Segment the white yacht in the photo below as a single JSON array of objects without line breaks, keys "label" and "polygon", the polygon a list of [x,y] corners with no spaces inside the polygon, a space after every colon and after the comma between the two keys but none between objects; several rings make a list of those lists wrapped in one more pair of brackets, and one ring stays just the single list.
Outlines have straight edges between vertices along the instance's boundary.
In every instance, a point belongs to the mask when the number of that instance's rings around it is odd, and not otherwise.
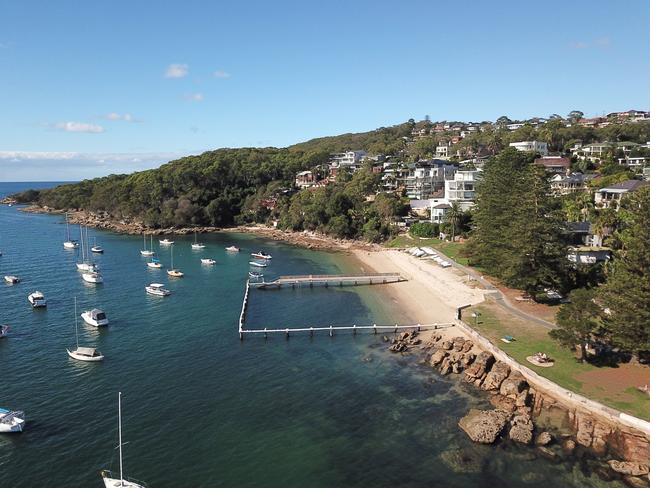
[{"label": "white yacht", "polygon": [[11,411],[0,407],[0,433],[22,432],[25,424],[25,416],[24,412],[20,411]]},{"label": "white yacht", "polygon": [[78,271],[93,273],[98,272],[98,268],[92,261],[90,254],[88,250],[89,246],[86,227],[84,236],[84,227],[80,226],[81,246],[81,261],[76,264]]},{"label": "white yacht", "polygon": [[259,268],[267,267],[267,264],[258,262],[256,261],[251,261],[250,260],[249,265],[256,267],[261,267]]},{"label": "white yacht", "polygon": [[146,236],[145,232],[144,234],[143,232],[143,243],[144,245],[143,250],[140,251],[140,254],[147,257],[156,255],[155,254],[153,250],[153,238],[151,235],[151,244],[150,249],[147,249]]},{"label": "white yacht", "polygon": [[171,291],[165,289],[163,284],[157,283],[151,283],[151,284],[145,287],[146,292],[149,294],[157,296],[167,296],[171,294]]},{"label": "white yacht", "polygon": [[226,251],[231,252],[240,252],[240,248],[236,246],[232,245],[225,248]]},{"label": "white yacht", "polygon": [[4,278],[5,282],[6,282],[9,284],[16,284],[20,282],[20,278],[14,275],[5,275]]},{"label": "white yacht", "polygon": [[79,246],[79,242],[75,240],[71,239],[68,220],[68,215],[66,212],[66,241],[64,241],[63,245],[65,249],[77,249]]},{"label": "white yacht", "polygon": [[183,277],[184,273],[178,269],[174,268],[174,251],[173,253],[174,248],[172,244],[171,249],[171,267],[168,271],[167,269],[167,274],[172,277],[178,277],[176,278]]},{"label": "white yacht", "polygon": [[7,337],[10,327],[7,325],[1,325],[0,328],[0,338],[2,338]]},{"label": "white yacht", "polygon": [[167,238],[163,238],[165,239],[159,240],[160,245],[166,246],[173,245],[174,243],[174,241]]},{"label": "white yacht", "polygon": [[67,352],[70,357],[76,360],[87,362],[96,362],[101,361],[105,358],[101,353],[94,348],[86,347],[79,347],[78,332],[77,307],[77,302],[75,297],[74,305],[75,311],[74,315],[75,317],[75,326],[76,348],[73,350],[67,349]]},{"label": "white yacht", "polygon": [[162,268],[162,265],[158,259],[152,257],[150,261],[146,263],[149,268],[159,269]]},{"label": "white yacht", "polygon": [[268,260],[272,259],[272,256],[270,254],[266,254],[262,251],[259,251],[255,253],[251,253],[251,256],[255,258]]},{"label": "white yacht", "polygon": [[121,391],[118,394],[118,437],[119,459],[119,463],[120,469],[119,473],[114,473],[108,470],[102,470],[101,475],[104,482],[105,488],[115,488],[119,487],[124,488],[146,488],[146,483],[126,477],[123,473],[122,434],[121,405]]},{"label": "white yacht", "polygon": [[31,303],[33,308],[43,307],[47,307],[47,302],[42,292],[38,291],[34,291],[36,292],[31,293],[28,297],[29,302]]},{"label": "white yacht", "polygon": [[209,265],[215,265],[216,263],[217,262],[213,259],[209,258],[202,258],[201,261],[202,264]]},{"label": "white yacht", "polygon": [[82,319],[89,325],[96,327],[107,326],[109,323],[106,313],[99,309],[93,309],[83,312],[81,315]]},{"label": "white yacht", "polygon": [[95,271],[93,272],[82,273],[82,278],[85,282],[93,284],[100,284],[104,282],[102,275],[98,272]]},{"label": "white yacht", "polygon": [[194,250],[200,250],[205,248],[205,246],[204,244],[197,241],[197,234],[195,231],[195,239],[193,244],[192,242],[191,248]]}]

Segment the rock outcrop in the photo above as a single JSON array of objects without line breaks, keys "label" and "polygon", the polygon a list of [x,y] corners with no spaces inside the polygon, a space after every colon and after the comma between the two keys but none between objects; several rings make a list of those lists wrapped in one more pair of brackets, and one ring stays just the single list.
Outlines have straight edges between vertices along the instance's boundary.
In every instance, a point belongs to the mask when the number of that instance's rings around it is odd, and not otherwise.
[{"label": "rock outcrop", "polygon": [[497,361],[492,367],[486,376],[481,386],[482,389],[490,391],[491,390],[498,390],[503,382],[508,376],[510,372],[510,367],[505,363],[501,361]]},{"label": "rock outcrop", "polygon": [[[624,475],[637,476],[647,476],[650,472],[650,465],[642,463],[629,462],[614,460],[609,460],[608,463],[611,469],[616,472]],[[650,460],[647,461],[650,463]]]},{"label": "rock outcrop", "polygon": [[485,411],[476,409],[471,409],[467,415],[459,420],[459,427],[469,436],[472,441],[485,444],[489,444],[494,443],[503,430],[510,419],[512,414],[501,410],[489,410]]},{"label": "rock outcrop", "polygon": [[533,434],[534,426],[531,417],[528,415],[515,415],[511,421],[511,427],[509,433],[509,438],[514,441],[525,444],[530,444],[533,439]]},{"label": "rock outcrop", "polygon": [[465,370],[465,380],[471,383],[480,384],[485,377],[487,373],[495,362],[494,356],[490,353],[486,351],[483,351],[476,357],[473,363],[469,368]]}]

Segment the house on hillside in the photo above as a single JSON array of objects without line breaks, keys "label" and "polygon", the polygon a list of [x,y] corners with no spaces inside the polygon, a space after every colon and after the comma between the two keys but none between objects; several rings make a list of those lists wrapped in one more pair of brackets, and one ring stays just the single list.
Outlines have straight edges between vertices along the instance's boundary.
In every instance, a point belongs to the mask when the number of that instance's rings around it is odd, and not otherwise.
[{"label": "house on hillside", "polygon": [[613,208],[618,210],[621,200],[627,193],[632,192],[643,186],[647,185],[648,182],[636,180],[627,180],[622,182],[607,186],[596,191],[594,198],[595,205],[602,208]]},{"label": "house on hillside", "polygon": [[443,223],[446,212],[452,207],[447,203],[439,203],[430,206],[430,221],[433,223]]},{"label": "house on hillside", "polygon": [[295,186],[301,189],[308,188],[316,184],[316,178],[315,174],[311,171],[301,171],[296,174],[295,181]]},{"label": "house on hillside", "polygon": [[586,182],[587,180],[584,174],[580,173],[574,173],[566,176],[559,174],[554,175],[550,180],[551,191],[555,195],[567,195],[573,193],[584,191],[586,190]]},{"label": "house on hillside", "polygon": [[568,174],[570,170],[571,162],[570,158],[558,156],[543,156],[545,157],[536,158],[534,161],[535,164],[543,167],[548,173],[553,174],[559,174],[564,175]]},{"label": "house on hillside", "polygon": [[452,179],[445,180],[444,194],[439,197],[434,195],[430,200],[431,204],[431,222],[439,222],[443,220],[445,214],[454,203],[458,203],[462,211],[467,211],[473,207],[476,197],[476,185],[480,174],[480,170],[465,170],[461,171],[456,171]]},{"label": "house on hillside", "polygon": [[406,190],[406,194],[410,199],[424,200],[428,199],[438,192],[444,190],[445,180],[452,178],[456,170],[456,166],[449,164],[445,161],[435,159],[430,161],[422,161],[407,165],[408,172],[404,181]]},{"label": "house on hillside", "polygon": [[526,152],[532,152],[544,156],[548,155],[548,146],[546,142],[536,141],[522,141],[520,142],[514,142],[509,144],[510,147],[513,147],[519,151]]},{"label": "house on hillside", "polygon": [[571,153],[579,160],[590,160],[598,163],[608,152],[615,152],[622,151],[626,157],[634,148],[640,146],[636,143],[630,142],[619,142],[615,143],[605,142],[600,143],[595,143],[583,146],[578,145],[571,149]]}]

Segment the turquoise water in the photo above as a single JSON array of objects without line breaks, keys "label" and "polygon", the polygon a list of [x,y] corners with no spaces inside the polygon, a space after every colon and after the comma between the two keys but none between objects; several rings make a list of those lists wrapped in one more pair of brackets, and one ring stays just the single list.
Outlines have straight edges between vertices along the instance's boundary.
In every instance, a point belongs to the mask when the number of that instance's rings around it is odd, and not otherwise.
[{"label": "turquoise water", "polygon": [[[389,356],[379,336],[357,335],[320,336],[254,338],[239,342],[237,326],[250,252],[262,248],[275,256],[265,275],[341,272],[348,264],[331,254],[303,250],[242,235],[218,234],[200,237],[209,247],[203,252],[190,251],[191,238],[176,237],[175,264],[186,273],[185,279],[169,280],[164,271],[149,270],[140,254],[142,239],[90,230],[107,252],[97,257],[106,281],[102,286],[85,285],[75,268],[76,253],[62,249],[65,227],[60,216],[22,214],[14,207],[0,206],[0,274],[17,274],[24,280],[16,286],[0,284],[0,322],[12,325],[11,337],[0,341],[0,406],[25,410],[29,421],[24,434],[0,436],[0,487],[72,486],[101,487],[100,468],[117,468],[116,393],[122,390],[126,473],[157,487],[406,487],[535,486],[595,486],[602,483],[587,471],[587,462],[556,464],[535,457],[532,450],[503,443],[494,448],[474,445],[458,430],[457,421],[471,406],[488,406],[486,397],[456,380],[439,377],[412,357]],[[381,301],[372,289],[312,289],[251,292],[247,327],[261,327],[366,323],[400,320],[392,310],[369,310],[365,297]],[[78,363],[68,358],[65,349],[74,344],[73,299],[76,295],[81,310],[99,306],[107,312],[112,325],[99,331],[79,323],[82,344],[97,346],[107,357],[103,364]],[[167,283],[173,294],[165,299],[145,295],[144,285],[156,281]],[[26,297],[37,288],[49,298],[47,310],[31,310]],[[199,256],[215,258],[218,264],[210,269],[200,265]],[[242,247],[240,255],[227,255],[223,247],[233,243]],[[169,253],[163,249],[158,256],[168,266]]]}]

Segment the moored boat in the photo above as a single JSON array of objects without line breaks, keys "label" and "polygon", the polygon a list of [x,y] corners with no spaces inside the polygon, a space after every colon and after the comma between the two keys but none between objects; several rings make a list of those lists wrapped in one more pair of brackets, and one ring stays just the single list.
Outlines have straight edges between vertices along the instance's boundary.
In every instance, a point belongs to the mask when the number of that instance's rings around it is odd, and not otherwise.
[{"label": "moored boat", "polygon": [[184,274],[181,270],[174,268],[174,246],[171,246],[171,269],[167,270],[167,273],[169,276],[179,278],[184,276]]},{"label": "moored boat", "polygon": [[7,337],[10,327],[7,325],[3,325],[1,326],[0,327],[0,338],[2,338]]},{"label": "moored boat", "polygon": [[202,258],[201,261],[202,264],[209,265],[215,265],[216,263],[217,262],[213,259],[209,258]]},{"label": "moored boat", "polygon": [[82,278],[85,282],[93,284],[99,284],[104,282],[102,275],[98,272],[87,272],[89,273],[84,273],[82,274]]},{"label": "moored boat", "polygon": [[94,348],[88,347],[80,347],[79,344],[77,310],[77,301],[75,296],[74,303],[74,316],[75,328],[76,348],[72,350],[67,349],[67,352],[70,357],[76,360],[87,362],[96,362],[101,361],[105,358],[101,353]]},{"label": "moored boat", "polygon": [[267,267],[267,264],[258,262],[256,261],[251,261],[250,260],[249,265],[256,267]]},{"label": "moored boat", "polygon": [[160,245],[166,246],[174,244],[174,241],[167,238],[163,238],[165,239],[159,240]]},{"label": "moored boat", "polygon": [[67,212],[65,215],[66,217],[66,241],[64,241],[63,245],[65,249],[77,249],[79,246],[79,242],[76,240],[71,239],[69,227],[68,216]]},{"label": "moored boat", "polygon": [[0,433],[9,433],[22,432],[25,424],[25,416],[24,412],[20,411],[12,411],[4,408],[0,408]]},{"label": "moored boat", "polygon": [[147,261],[147,266],[150,268],[158,269],[162,267],[162,265],[158,259],[154,258],[152,258],[148,263]]},{"label": "moored boat", "polygon": [[259,279],[264,277],[264,275],[262,273],[251,271],[250,270],[248,274],[250,278],[255,279]]},{"label": "moored boat", "polygon": [[272,257],[270,254],[267,254],[262,251],[257,251],[259,252],[251,253],[251,256],[256,258],[268,260],[273,258]]},{"label": "moored boat", "polygon": [[240,248],[236,246],[232,245],[225,248],[226,251],[231,252],[240,252]]},{"label": "moored boat", "polygon": [[149,294],[157,296],[167,296],[171,294],[171,291],[165,289],[163,284],[157,283],[151,283],[151,284],[145,287],[146,292]]},{"label": "moored boat", "polygon": [[151,239],[151,248],[147,250],[146,236],[145,232],[144,234],[143,232],[143,248],[140,252],[141,255],[146,257],[153,256],[156,254],[153,250],[153,245],[152,236]]},{"label": "moored boat", "polygon": [[109,323],[106,313],[99,309],[92,309],[82,313],[81,316],[85,323],[92,326],[98,327],[103,326],[107,326]]},{"label": "moored boat", "polygon": [[39,291],[35,291],[28,296],[28,300],[31,304],[33,308],[45,307],[47,306],[47,302],[43,293]]},{"label": "moored boat", "polygon": [[192,242],[191,248],[194,250],[200,250],[205,248],[205,246],[204,244],[197,241],[197,234],[195,231],[195,239],[193,244]]},{"label": "moored boat", "polygon": [[9,284],[16,284],[20,282],[20,278],[14,275],[5,275],[4,278],[5,282],[6,282]]}]

